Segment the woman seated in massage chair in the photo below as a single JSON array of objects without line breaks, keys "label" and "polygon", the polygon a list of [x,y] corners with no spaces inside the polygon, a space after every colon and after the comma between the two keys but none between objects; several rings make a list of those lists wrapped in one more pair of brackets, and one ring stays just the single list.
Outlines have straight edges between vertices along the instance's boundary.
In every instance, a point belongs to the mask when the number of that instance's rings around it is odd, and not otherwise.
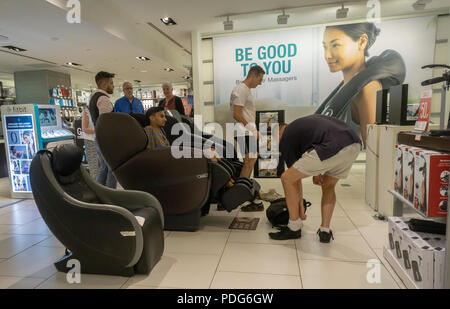
[{"label": "woman seated in massage chair", "polygon": [[[171,146],[167,138],[163,129],[165,125],[167,120],[164,112],[164,108],[160,107],[152,107],[146,112],[145,116],[149,121],[149,125],[144,128],[148,138],[148,143],[147,148],[152,150]],[[220,158],[213,148],[211,149],[203,150],[204,155],[213,162],[217,162]],[[232,179],[227,183],[227,187],[232,187],[234,184],[234,180]]]},{"label": "woman seated in massage chair", "polygon": [[376,115],[376,95],[379,90],[386,89],[404,82],[406,71],[404,62],[400,54],[393,50],[386,50],[378,56],[371,57],[366,63],[366,59],[369,55],[368,51],[374,44],[380,31],[373,23],[358,23],[353,24],[330,26],[326,27],[323,40],[324,56],[332,73],[341,71],[343,75],[343,80],[321,105],[315,113],[334,117],[343,120],[362,138],[365,148],[366,144],[367,125],[375,123]]}]

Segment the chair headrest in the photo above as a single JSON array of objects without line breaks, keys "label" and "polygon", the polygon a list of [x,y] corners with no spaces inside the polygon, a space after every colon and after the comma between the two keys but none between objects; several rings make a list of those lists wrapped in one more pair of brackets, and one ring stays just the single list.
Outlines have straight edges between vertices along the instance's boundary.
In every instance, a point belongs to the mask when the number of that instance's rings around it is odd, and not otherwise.
[{"label": "chair headrest", "polygon": [[138,121],[141,126],[145,128],[145,127],[150,125],[150,120],[143,114],[131,113],[130,116],[131,116],[136,120]]},{"label": "chair headrest", "polygon": [[125,113],[106,113],[101,115],[97,121],[96,128],[96,136],[100,149],[105,160],[113,171],[118,167],[130,159],[137,154],[145,150],[147,146],[148,140],[147,136],[141,125],[136,119]]},{"label": "chair headrest", "polygon": [[77,146],[73,144],[64,144],[66,145],[61,145],[57,147],[53,150],[53,161],[52,159],[54,171],[59,175],[64,176],[68,176],[72,174],[80,168],[83,156],[82,150]]}]

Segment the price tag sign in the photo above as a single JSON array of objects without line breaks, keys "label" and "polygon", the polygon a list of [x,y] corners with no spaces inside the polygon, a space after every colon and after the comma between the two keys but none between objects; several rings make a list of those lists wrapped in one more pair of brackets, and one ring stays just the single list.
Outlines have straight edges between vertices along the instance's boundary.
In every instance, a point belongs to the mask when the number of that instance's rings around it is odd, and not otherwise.
[{"label": "price tag sign", "polygon": [[415,131],[424,132],[428,131],[429,125],[429,121],[430,113],[432,98],[432,90],[430,89],[422,92],[422,96],[420,102],[418,114],[418,119],[416,122],[415,127]]}]

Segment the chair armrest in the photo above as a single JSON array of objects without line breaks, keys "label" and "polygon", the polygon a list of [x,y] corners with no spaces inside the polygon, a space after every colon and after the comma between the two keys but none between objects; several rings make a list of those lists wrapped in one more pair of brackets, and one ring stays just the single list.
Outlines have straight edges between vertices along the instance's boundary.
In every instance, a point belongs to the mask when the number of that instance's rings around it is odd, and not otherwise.
[{"label": "chair armrest", "polygon": [[142,208],[150,207],[156,209],[160,216],[164,227],[164,217],[162,208],[160,202],[152,194],[145,192],[140,191],[124,190],[115,190],[101,185],[92,179],[85,169],[82,169],[83,176],[88,184],[96,193],[99,196],[103,203],[108,204],[119,206],[124,208],[132,212]]}]

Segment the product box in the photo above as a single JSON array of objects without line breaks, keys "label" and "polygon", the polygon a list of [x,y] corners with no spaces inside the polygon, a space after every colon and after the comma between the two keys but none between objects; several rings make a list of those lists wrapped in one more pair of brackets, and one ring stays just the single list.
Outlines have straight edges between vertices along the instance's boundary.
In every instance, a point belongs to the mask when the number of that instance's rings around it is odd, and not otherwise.
[{"label": "product box", "polygon": [[402,148],[403,162],[402,167],[403,165],[403,197],[409,201],[413,202],[414,198],[413,199],[414,190],[413,186],[415,185],[413,180],[414,176],[414,154],[411,150],[414,148],[407,146]]},{"label": "product box", "polygon": [[424,233],[418,233],[423,240],[427,242],[429,246],[433,248],[434,252],[434,289],[444,289],[445,267],[446,245],[446,237],[443,235]]},{"label": "product box", "polygon": [[402,245],[403,235],[402,237],[403,232],[409,230],[408,226],[405,222],[403,218],[397,217],[388,217],[388,227],[389,231],[388,236],[389,248],[393,254],[399,261],[401,263],[403,263],[403,256],[401,247]]},{"label": "product box", "polygon": [[407,184],[407,199],[413,204],[414,204],[415,182],[416,175],[415,172],[416,165],[415,161],[416,157],[420,155],[421,153],[425,151],[424,149],[413,147],[409,147],[407,156],[406,160],[408,161],[407,164],[407,169],[404,175],[406,175],[407,179],[405,179]]},{"label": "product box", "polygon": [[395,149],[394,174],[394,190],[398,193],[402,195],[403,195],[403,148],[408,147],[404,145],[396,145]]},{"label": "product box", "polygon": [[446,241],[445,236],[441,235],[425,233],[417,233],[410,230],[407,223],[409,219],[398,217],[388,217],[389,235],[389,248],[393,254],[397,257],[399,263],[411,279],[419,288],[426,289],[441,289],[444,285],[444,271],[445,261]]},{"label": "product box", "polygon": [[414,205],[424,216],[431,217],[447,217],[448,193],[450,162],[450,155],[436,152],[426,151],[417,152],[415,160],[415,180]]}]

